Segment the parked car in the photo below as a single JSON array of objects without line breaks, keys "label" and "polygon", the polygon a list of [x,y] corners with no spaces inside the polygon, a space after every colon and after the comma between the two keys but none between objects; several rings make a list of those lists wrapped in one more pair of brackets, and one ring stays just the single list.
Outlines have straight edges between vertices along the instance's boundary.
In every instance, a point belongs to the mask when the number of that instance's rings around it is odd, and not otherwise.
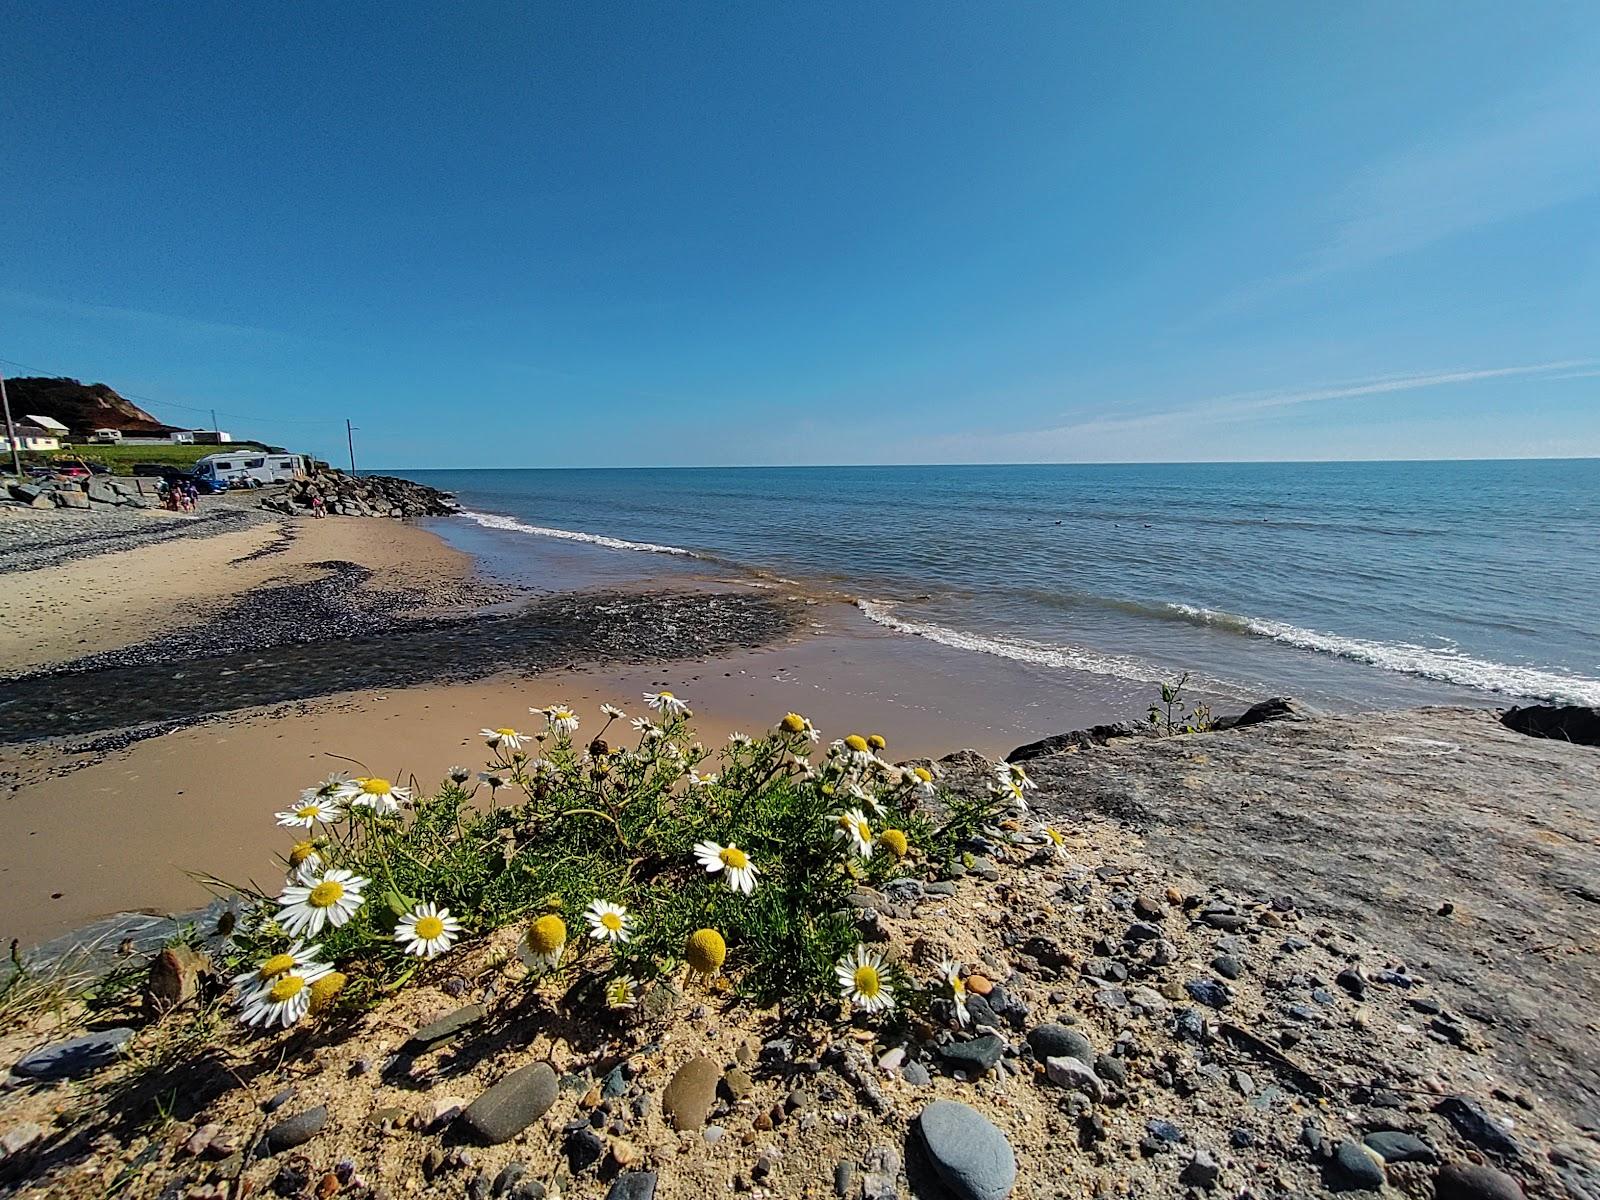
[{"label": "parked car", "polygon": [[187,471],[171,466],[164,466],[159,476],[168,484],[178,481],[192,483],[201,495],[221,494],[228,490],[227,485],[211,479],[192,471]]}]

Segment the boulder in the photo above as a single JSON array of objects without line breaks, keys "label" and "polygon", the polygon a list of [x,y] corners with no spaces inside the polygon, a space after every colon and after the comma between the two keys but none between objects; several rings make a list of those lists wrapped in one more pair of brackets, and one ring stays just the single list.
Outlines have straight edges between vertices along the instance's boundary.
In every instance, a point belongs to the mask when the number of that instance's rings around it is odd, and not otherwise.
[{"label": "boulder", "polygon": [[1054,754],[1105,744],[1115,738],[1149,736],[1148,727],[1126,722],[1098,725],[1051,736],[1014,748],[1004,761],[1018,763]]},{"label": "boulder", "polygon": [[90,505],[89,497],[82,491],[76,488],[63,488],[50,493],[51,499],[55,506],[62,508],[81,509],[88,509]]},{"label": "boulder", "polygon": [[1587,746],[1600,746],[1600,708],[1572,705],[1534,705],[1511,708],[1501,715],[1501,721],[1507,728],[1534,737],[1556,739]]},{"label": "boulder", "polygon": [[1316,714],[1308,707],[1288,697],[1273,697],[1254,704],[1243,713],[1236,716],[1225,716],[1216,720],[1211,728],[1218,730],[1241,728],[1270,721],[1283,720],[1304,721],[1312,719]]}]

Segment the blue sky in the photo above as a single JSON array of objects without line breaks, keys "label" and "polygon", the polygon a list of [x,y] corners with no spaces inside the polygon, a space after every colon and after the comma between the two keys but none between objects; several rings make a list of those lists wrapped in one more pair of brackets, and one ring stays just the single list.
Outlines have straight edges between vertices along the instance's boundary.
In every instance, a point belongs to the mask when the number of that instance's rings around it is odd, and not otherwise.
[{"label": "blue sky", "polygon": [[35,3],[8,6],[0,106],[0,365],[10,374],[59,373],[108,382],[170,420],[199,424],[215,405],[226,429],[336,455],[351,416],[364,464],[397,467],[1600,455],[1600,6],[1487,4],[530,4],[269,6]]}]

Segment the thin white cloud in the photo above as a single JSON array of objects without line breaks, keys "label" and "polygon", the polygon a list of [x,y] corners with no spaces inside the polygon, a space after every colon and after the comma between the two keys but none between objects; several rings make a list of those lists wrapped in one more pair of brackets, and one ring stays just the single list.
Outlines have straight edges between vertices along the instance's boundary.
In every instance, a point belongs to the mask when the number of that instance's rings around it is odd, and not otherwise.
[{"label": "thin white cloud", "polygon": [[972,451],[981,442],[989,452],[1022,452],[1032,457],[1069,447],[1076,453],[1094,439],[1136,433],[1181,432],[1185,429],[1253,419],[1277,410],[1514,377],[1543,376],[1551,379],[1572,377],[1558,373],[1595,365],[1592,358],[1500,367],[1391,375],[1307,388],[1226,395],[1150,412],[1117,416],[1097,416],[1037,429],[1000,434],[987,439],[969,432],[940,440]]}]

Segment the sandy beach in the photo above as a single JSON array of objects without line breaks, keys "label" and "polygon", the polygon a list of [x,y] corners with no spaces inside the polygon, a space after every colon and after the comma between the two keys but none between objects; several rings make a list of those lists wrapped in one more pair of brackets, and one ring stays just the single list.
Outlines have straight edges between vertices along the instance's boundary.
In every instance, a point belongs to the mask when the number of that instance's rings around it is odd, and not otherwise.
[{"label": "sandy beach", "polygon": [[[558,702],[576,705],[592,729],[603,701],[640,711],[642,692],[667,687],[690,699],[707,742],[770,725],[789,710],[805,711],[830,738],[855,730],[881,732],[897,757],[932,756],[963,746],[998,755],[1027,740],[1099,721],[1136,719],[1149,697],[1139,684],[1108,700],[1107,681],[994,660],[885,631],[845,604],[796,595],[774,598],[724,579],[671,579],[673,589],[754,604],[782,603],[797,615],[783,636],[706,655],[662,655],[670,640],[646,628],[607,641],[599,624],[559,645],[560,653],[458,682],[341,689],[339,672],[368,652],[404,660],[410,673],[450,678],[485,642],[478,626],[450,627],[450,641],[433,644],[439,630],[403,622],[486,604],[503,621],[508,610],[547,616],[550,598],[514,597],[496,581],[473,580],[473,560],[426,529],[388,519],[268,520],[248,529],[95,555],[42,570],[0,573],[0,672],[40,672],[89,655],[98,666],[142,645],[163,648],[236,620],[245,600],[326,579],[342,563],[369,573],[350,596],[357,605],[409,594],[417,605],[398,628],[332,645],[314,641],[246,655],[228,668],[239,681],[269,673],[274,651],[328,661],[326,693],[201,716],[159,736],[56,737],[0,748],[0,777],[17,835],[0,846],[0,876],[11,902],[3,935],[31,945],[118,910],[185,911],[208,901],[191,871],[235,881],[273,878],[285,842],[270,815],[308,785],[357,761],[373,771],[435,785],[452,765],[481,766],[481,727],[538,725],[527,709]],[[41,694],[83,693],[94,700],[93,729],[112,728],[140,709],[133,692],[157,703],[171,698],[142,659],[140,666],[31,679]],[[495,624],[512,645],[536,645],[539,629]],[[578,573],[561,559],[552,586]],[[632,624],[647,623],[655,610],[645,607]],[[107,679],[130,682],[121,696]],[[222,696],[220,679],[204,692]]]}]

